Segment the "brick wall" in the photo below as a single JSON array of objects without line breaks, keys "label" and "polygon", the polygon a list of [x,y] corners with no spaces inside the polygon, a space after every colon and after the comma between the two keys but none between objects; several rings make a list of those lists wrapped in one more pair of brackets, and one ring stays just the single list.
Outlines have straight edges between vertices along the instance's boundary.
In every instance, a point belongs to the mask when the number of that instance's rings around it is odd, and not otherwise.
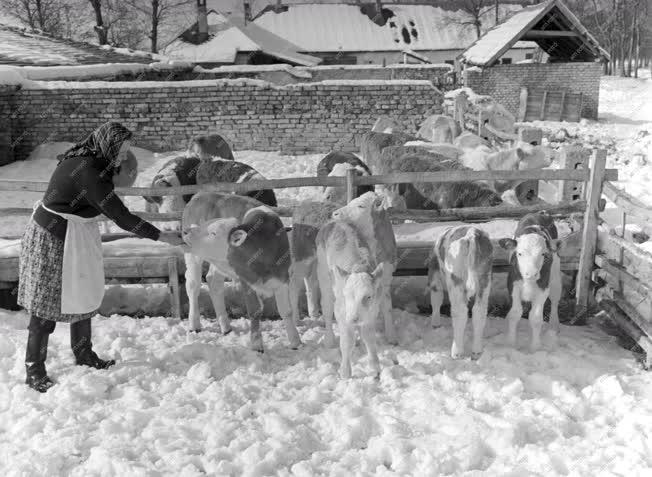
[{"label": "brick wall", "polygon": [[0,85],[0,166],[7,164],[13,161],[14,156],[13,149],[13,143],[12,120],[11,116],[12,112],[13,93],[15,92],[16,88],[12,86],[10,87]]},{"label": "brick wall", "polygon": [[313,83],[280,87],[257,81],[245,80],[204,81],[155,83],[59,83],[56,89],[22,89],[14,94],[14,136],[21,138],[15,146],[16,158],[25,158],[36,145],[46,141],[77,141],[94,128],[109,120],[121,121],[136,133],[135,144],[159,151],[182,149],[192,135],[209,131],[222,133],[236,149],[277,150],[286,153],[325,152],[334,149],[356,151],[359,136],[369,130],[379,115],[388,114],[405,124],[412,133],[427,115],[441,112],[442,93],[426,81],[385,82],[381,81]]},{"label": "brick wall", "polygon": [[564,90],[573,93],[583,93],[583,101],[582,116],[591,119],[597,119],[598,115],[600,80],[602,72],[602,67],[600,63],[580,62],[582,63],[557,63],[498,65],[478,71],[472,70],[466,72],[465,86],[469,87],[477,93],[491,96],[503,105],[514,114],[518,115],[520,92],[521,86],[537,89]]}]

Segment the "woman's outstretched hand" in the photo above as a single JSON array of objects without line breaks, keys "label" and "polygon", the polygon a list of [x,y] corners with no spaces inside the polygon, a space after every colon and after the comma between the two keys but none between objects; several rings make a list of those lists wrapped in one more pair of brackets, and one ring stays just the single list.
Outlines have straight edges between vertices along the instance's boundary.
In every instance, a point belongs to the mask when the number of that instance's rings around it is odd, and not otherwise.
[{"label": "woman's outstretched hand", "polygon": [[180,233],[175,231],[161,231],[158,241],[164,242],[174,246],[184,245],[185,244]]}]

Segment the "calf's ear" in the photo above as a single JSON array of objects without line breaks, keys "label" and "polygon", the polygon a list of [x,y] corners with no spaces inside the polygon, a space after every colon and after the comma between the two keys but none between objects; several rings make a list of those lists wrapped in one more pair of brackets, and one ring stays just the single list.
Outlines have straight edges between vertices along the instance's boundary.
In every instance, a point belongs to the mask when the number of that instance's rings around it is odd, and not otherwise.
[{"label": "calf's ear", "polygon": [[235,229],[230,233],[229,238],[229,244],[235,247],[239,247],[243,244],[247,237],[247,232],[241,229]]},{"label": "calf's ear", "polygon": [[508,238],[504,238],[499,240],[499,244],[503,249],[508,250],[513,250],[516,248],[517,244],[516,240]]}]

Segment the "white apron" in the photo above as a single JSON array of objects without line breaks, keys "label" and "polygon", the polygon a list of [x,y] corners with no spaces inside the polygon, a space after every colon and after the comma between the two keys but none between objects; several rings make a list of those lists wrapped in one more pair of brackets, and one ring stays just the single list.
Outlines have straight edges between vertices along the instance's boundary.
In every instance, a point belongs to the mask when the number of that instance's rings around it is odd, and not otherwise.
[{"label": "white apron", "polygon": [[61,297],[61,314],[82,314],[95,311],[100,307],[105,291],[105,283],[101,237],[98,223],[95,218],[85,218],[72,214],[58,212],[48,209],[40,201],[35,205],[35,209],[40,205],[49,212],[67,220],[67,229],[65,239],[63,259]]}]

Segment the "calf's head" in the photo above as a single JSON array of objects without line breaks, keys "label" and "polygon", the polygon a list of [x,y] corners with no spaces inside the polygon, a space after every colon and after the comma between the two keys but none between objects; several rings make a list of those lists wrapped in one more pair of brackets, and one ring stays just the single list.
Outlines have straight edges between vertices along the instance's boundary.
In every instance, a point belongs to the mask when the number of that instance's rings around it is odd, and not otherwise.
[{"label": "calf's head", "polygon": [[519,236],[515,239],[503,238],[498,241],[501,247],[515,254],[515,261],[519,272],[522,278],[527,281],[535,281],[539,279],[545,262],[552,263],[553,255],[559,249],[559,241],[547,238],[543,233],[529,233]]},{"label": "calf's head", "polygon": [[[346,191],[345,187],[339,186],[329,186],[324,189],[322,200],[328,202],[339,204],[346,204]],[[342,177],[346,176],[347,170],[352,169],[355,171],[356,176],[363,176],[368,175],[367,171],[361,166],[353,166],[347,163],[340,163],[334,165],[331,171],[328,175],[328,177]]]},{"label": "calf's head", "polygon": [[193,253],[207,260],[222,262],[226,261],[229,242],[229,236],[232,230],[240,224],[236,218],[222,218],[208,221],[200,225],[193,225],[183,230],[183,239],[190,247]]},{"label": "calf's head", "polygon": [[335,280],[342,286],[344,303],[345,320],[349,323],[367,323],[372,322],[379,313],[379,304],[382,292],[382,285],[383,265],[381,262],[373,271],[369,271],[367,264],[360,264],[354,265],[350,273],[342,269],[338,266],[335,266]]}]

